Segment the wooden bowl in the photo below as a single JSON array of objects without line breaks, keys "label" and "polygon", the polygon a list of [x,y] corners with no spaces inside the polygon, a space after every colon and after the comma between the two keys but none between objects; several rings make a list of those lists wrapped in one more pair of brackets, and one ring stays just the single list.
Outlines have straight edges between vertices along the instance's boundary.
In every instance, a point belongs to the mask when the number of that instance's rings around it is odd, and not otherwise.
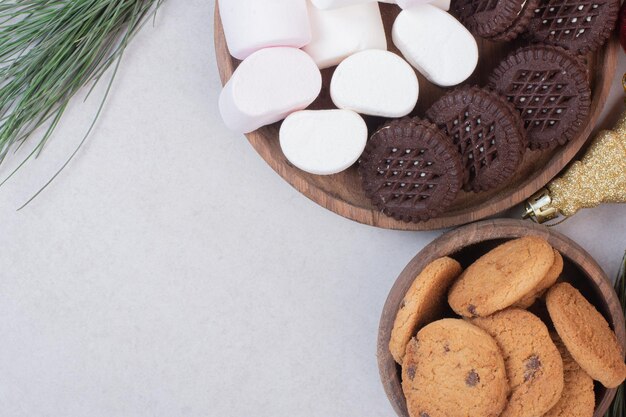
[{"label": "wooden bowl", "polygon": [[[591,111],[584,129],[566,145],[549,151],[527,151],[523,161],[516,174],[511,180],[496,189],[481,194],[461,192],[454,204],[438,217],[422,223],[406,223],[387,216],[374,207],[363,191],[356,167],[332,176],[318,176],[305,173],[289,163],[281,151],[278,139],[279,123],[265,127],[247,135],[248,140],[265,161],[290,184],[306,196],[327,209],[358,222],[383,228],[407,230],[431,230],[469,223],[501,212],[523,201],[537,191],[562,170],[581,148],[588,138],[604,106],[616,68],[616,56],[619,46],[616,35],[602,49],[585,57],[588,65],[592,90],[592,100]],[[525,43],[520,40],[510,43],[495,43],[478,38],[480,56],[478,68],[466,83],[484,85],[493,68],[509,53]],[[215,48],[222,84],[226,83],[240,62],[231,57],[227,48],[218,8],[216,2],[215,19]],[[434,86],[418,73],[420,85],[420,98],[417,106],[412,114],[422,116],[432,103],[449,90]],[[389,50],[399,54],[390,38],[391,27],[400,10],[396,5],[380,4],[388,39]],[[329,93],[329,85],[334,68],[323,71],[323,87],[321,95],[311,109],[334,108]],[[371,132],[381,125],[385,119],[368,117],[367,121]]]},{"label": "wooden bowl", "polygon": [[[391,332],[397,311],[406,292],[418,274],[427,264],[440,257],[449,256],[457,260],[465,268],[482,255],[505,241],[529,235],[536,235],[544,238],[563,255],[564,267],[562,277],[584,293],[586,298],[602,313],[616,333],[623,350],[626,349],[626,337],[625,322],[620,302],[607,276],[589,254],[572,240],[551,229],[525,221],[506,219],[498,219],[479,222],[459,228],[443,235],[428,245],[413,258],[401,273],[393,286],[385,303],[380,321],[377,346],[377,356],[381,380],[387,395],[398,416],[408,417],[405,400],[401,386],[401,370],[392,357],[388,347]],[[607,389],[595,383],[596,405],[595,417],[603,417],[615,396],[616,389]],[[455,317],[451,311],[446,316]]]}]

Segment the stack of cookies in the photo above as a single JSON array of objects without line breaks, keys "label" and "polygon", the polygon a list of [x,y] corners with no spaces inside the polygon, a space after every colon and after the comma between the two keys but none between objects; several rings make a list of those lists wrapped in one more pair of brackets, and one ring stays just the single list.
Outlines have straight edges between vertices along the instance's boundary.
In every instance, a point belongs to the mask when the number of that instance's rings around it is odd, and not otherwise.
[{"label": "stack of cookies", "polygon": [[[626,366],[622,349],[604,317],[569,283],[558,281],[564,266],[562,256],[542,238],[529,236],[507,242],[490,251],[464,270],[456,260],[446,257],[435,260],[420,273],[406,293],[395,320],[389,343],[390,354],[402,367],[402,385],[410,417],[498,417],[592,417],[595,409],[594,379],[608,388],[618,387],[626,378]],[[526,309],[545,302],[547,313],[543,320]],[[446,296],[449,305],[460,318],[436,319],[446,314]]]}]

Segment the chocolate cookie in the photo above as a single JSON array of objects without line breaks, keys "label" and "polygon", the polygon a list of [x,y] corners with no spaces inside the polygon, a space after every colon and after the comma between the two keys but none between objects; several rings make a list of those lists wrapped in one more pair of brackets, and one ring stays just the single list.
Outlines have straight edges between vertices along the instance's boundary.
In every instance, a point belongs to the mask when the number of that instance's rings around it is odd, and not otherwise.
[{"label": "chocolate cookie", "polygon": [[406,222],[417,222],[427,220],[438,215],[453,202],[461,188],[463,175],[461,157],[452,143],[436,126],[425,120],[404,118],[387,123],[371,137],[360,160],[359,171],[365,191],[372,201],[384,214]]},{"label": "chocolate cookie", "polygon": [[462,156],[465,168],[464,189],[478,192],[497,187],[509,179],[521,162],[527,144],[521,118],[513,105],[507,102],[505,98],[496,93],[476,87],[462,87],[443,96],[427,111],[426,116],[450,137]]},{"label": "chocolate cookie", "polygon": [[456,319],[445,319],[426,325],[408,344],[402,368],[402,385],[410,417],[465,417],[470,416],[497,417],[505,407],[509,390],[503,357],[494,339],[481,329],[465,321]]},{"label": "chocolate cookie", "polygon": [[500,417],[531,417],[542,416],[552,408],[561,398],[564,383],[563,362],[561,357],[549,334],[547,327],[539,318],[524,310],[518,309],[509,309],[497,313],[489,317],[473,319],[471,323],[486,331],[495,339],[503,354],[509,383],[512,391],[507,405]]},{"label": "chocolate cookie", "polygon": [[542,297],[547,290],[556,283],[563,269],[563,258],[557,250],[554,250],[554,262],[552,266],[544,277],[539,283],[528,295],[524,296],[521,300],[514,304],[515,307],[526,309],[532,306],[538,298]]},{"label": "chocolate cookie", "polygon": [[593,380],[576,362],[571,356],[564,344],[555,333],[551,333],[550,336],[555,344],[563,360],[564,376],[564,386],[561,398],[554,407],[549,410],[543,417],[593,417],[595,409],[595,397]]},{"label": "chocolate cookie", "polygon": [[452,287],[448,296],[449,304],[456,313],[465,317],[484,317],[513,305],[534,289],[544,277],[554,262],[554,252],[551,246],[543,239],[536,236],[527,236],[522,238],[509,241],[497,247],[481,257],[466,269]]},{"label": "chocolate cookie", "polygon": [[467,28],[471,32],[483,38],[490,38],[501,34],[512,26],[524,8],[525,0],[457,0],[452,3],[452,12]]},{"label": "chocolate cookie", "polygon": [[505,96],[511,101],[522,115],[530,149],[546,149],[567,143],[581,130],[588,116],[591,102],[591,93],[586,74],[586,69],[582,62],[568,54],[564,49],[551,46],[531,46],[517,50],[504,60],[493,72],[489,81],[489,87],[496,90]]},{"label": "chocolate cookie", "polygon": [[602,315],[585,298],[578,290],[568,283],[560,283],[551,288],[546,297],[546,304],[551,318],[559,336],[576,362],[594,379],[600,382],[607,388],[614,388],[620,385],[626,378],[626,366],[624,362],[624,355],[615,335]]},{"label": "chocolate cookie", "polygon": [[404,297],[395,319],[391,334],[389,345],[390,352],[396,361],[401,364],[405,354],[406,345],[420,327],[436,319],[442,312],[445,302],[445,297],[450,286],[462,271],[461,265],[455,259],[444,257],[435,260],[426,266],[415,279]]},{"label": "chocolate cookie", "polygon": [[534,14],[534,10],[539,6],[541,0],[525,0],[523,3],[522,8],[514,21],[509,27],[499,34],[492,36],[490,39],[495,41],[508,42],[516,38],[526,30]]},{"label": "chocolate cookie", "polygon": [[560,46],[580,54],[584,54],[597,49],[609,38],[615,26],[619,11],[620,0],[541,0],[540,4],[534,9],[534,15],[528,26],[527,37],[534,41]]}]

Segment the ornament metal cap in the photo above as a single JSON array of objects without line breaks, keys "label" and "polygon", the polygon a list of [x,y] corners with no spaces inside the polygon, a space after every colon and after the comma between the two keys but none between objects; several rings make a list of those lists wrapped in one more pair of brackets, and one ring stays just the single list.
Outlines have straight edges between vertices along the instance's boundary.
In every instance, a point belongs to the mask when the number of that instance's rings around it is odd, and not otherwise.
[{"label": "ornament metal cap", "polygon": [[525,208],[526,210],[523,216],[524,220],[529,218],[538,223],[541,224],[553,219],[559,216],[558,208],[552,207],[552,198],[548,189],[547,188],[543,188],[536,193],[526,201]]}]

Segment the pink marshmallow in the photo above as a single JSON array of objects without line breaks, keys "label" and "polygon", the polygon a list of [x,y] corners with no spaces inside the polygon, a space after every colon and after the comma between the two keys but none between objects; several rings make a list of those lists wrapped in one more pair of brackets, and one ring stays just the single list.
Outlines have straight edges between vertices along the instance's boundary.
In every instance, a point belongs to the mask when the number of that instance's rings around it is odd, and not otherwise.
[{"label": "pink marshmallow", "polygon": [[219,107],[224,122],[231,130],[241,133],[248,133],[266,125],[282,120],[293,112],[304,109],[316,99],[321,90],[322,80],[320,71],[311,57],[300,49],[283,47],[260,49],[242,62],[224,87],[219,100]]},{"label": "pink marshmallow", "polygon": [[299,48],[309,43],[311,39],[311,32],[308,17],[307,4],[306,0],[219,0],[219,10],[228,47],[231,55],[242,60],[258,50],[269,47],[286,46]]}]

